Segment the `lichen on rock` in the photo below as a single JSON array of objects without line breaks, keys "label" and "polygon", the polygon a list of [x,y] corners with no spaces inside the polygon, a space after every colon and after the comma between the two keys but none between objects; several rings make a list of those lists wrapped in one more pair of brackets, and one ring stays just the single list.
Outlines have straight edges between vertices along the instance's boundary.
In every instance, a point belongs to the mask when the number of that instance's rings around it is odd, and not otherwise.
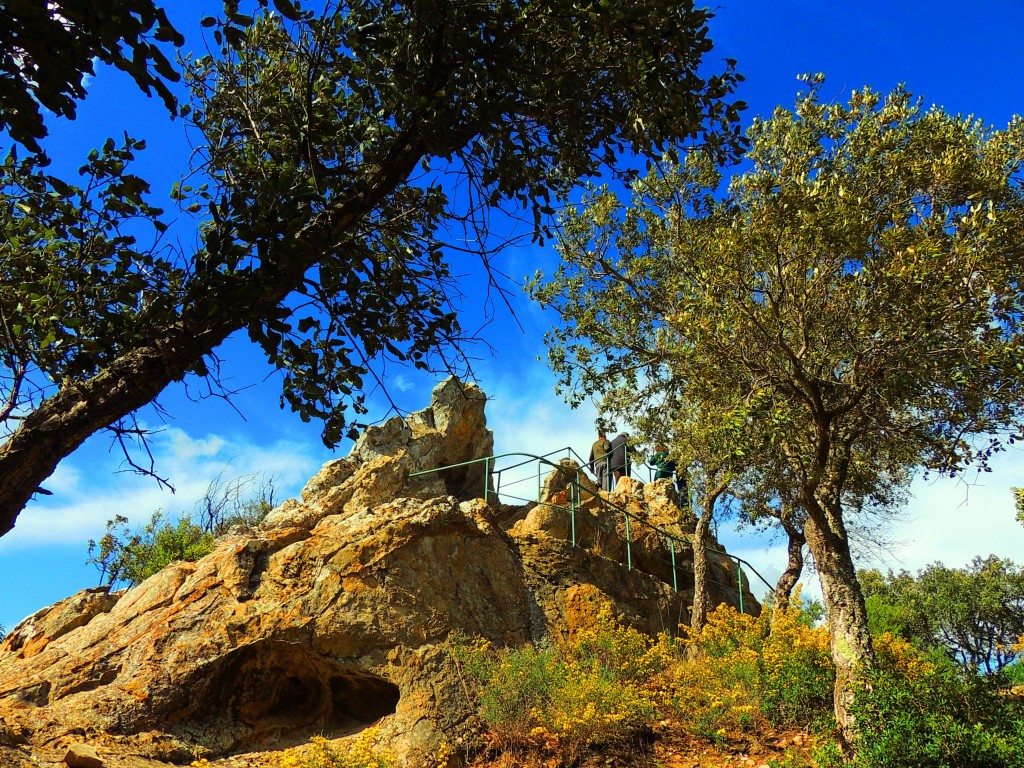
[{"label": "lichen on rock", "polygon": [[[582,624],[599,603],[611,604],[622,618],[652,633],[685,621],[693,583],[674,592],[663,566],[663,541],[648,531],[630,535],[634,569],[627,568],[620,522],[602,499],[638,505],[645,519],[674,523],[685,534],[687,522],[664,490],[633,489],[628,498],[598,492],[591,482],[569,513],[557,497],[578,467],[559,467],[548,480],[541,504],[518,511],[497,504],[484,462],[469,463],[493,454],[493,437],[486,425],[484,393],[477,387],[449,379],[434,389],[430,407],[366,431],[347,457],[326,463],[296,498],[275,508],[255,531],[227,536],[200,562],[173,564],[123,595],[90,589],[35,614],[12,631],[0,648],[0,747],[45,760],[81,741],[100,747],[108,766],[117,767],[120,754],[179,761],[301,742],[314,734],[345,735],[375,724],[402,766],[420,766],[445,741],[451,743],[466,731],[472,714],[446,641],[454,633],[484,637],[499,647],[538,641]],[[567,514],[575,514],[578,547],[569,542]]]}]

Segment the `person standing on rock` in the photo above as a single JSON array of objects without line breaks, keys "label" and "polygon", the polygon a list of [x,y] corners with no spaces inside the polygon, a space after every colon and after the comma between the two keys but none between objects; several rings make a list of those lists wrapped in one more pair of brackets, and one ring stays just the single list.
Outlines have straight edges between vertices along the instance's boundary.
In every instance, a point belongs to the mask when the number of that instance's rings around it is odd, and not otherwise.
[{"label": "person standing on rock", "polygon": [[619,434],[610,441],[611,447],[610,467],[612,472],[613,480],[612,488],[613,490],[621,477],[629,474],[629,460],[627,448],[628,434],[624,432]]},{"label": "person standing on rock", "polygon": [[676,462],[670,459],[667,448],[662,444],[655,445],[655,452],[647,462],[655,468],[654,480],[665,479],[672,479],[676,471]]},{"label": "person standing on rock", "polygon": [[588,461],[590,467],[596,476],[598,488],[606,491],[610,491],[610,480],[609,459],[612,449],[611,442],[607,439],[604,425],[599,421],[597,426],[598,432],[598,439],[593,443]]}]

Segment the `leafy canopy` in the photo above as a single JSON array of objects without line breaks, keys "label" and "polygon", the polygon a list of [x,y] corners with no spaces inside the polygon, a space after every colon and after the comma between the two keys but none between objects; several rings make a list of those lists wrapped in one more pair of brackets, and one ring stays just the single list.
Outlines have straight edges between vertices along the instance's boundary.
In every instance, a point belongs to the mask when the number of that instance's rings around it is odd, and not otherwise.
[{"label": "leafy canopy", "polygon": [[906,572],[883,575],[876,570],[858,573],[864,587],[870,619],[877,631],[892,631],[924,649],[938,649],[968,672],[996,673],[1010,665],[1018,656],[1020,639],[1024,634],[1024,569],[1011,561],[994,556],[976,557],[967,568],[957,569],[935,563],[920,571],[915,578]]},{"label": "leafy canopy", "polygon": [[243,328],[283,375],[283,400],[304,419],[322,419],[324,441],[332,446],[352,430],[349,414],[365,412],[365,391],[389,360],[463,373],[468,365],[454,303],[459,290],[451,264],[474,254],[490,276],[489,212],[499,207],[533,218],[532,235],[540,238],[556,204],[581,180],[616,169],[617,159],[625,150],[650,159],[698,140],[722,158],[737,151],[739,104],[727,100],[739,78],[729,61],[720,73],[706,73],[701,59],[710,49],[706,12],[678,0],[607,3],[531,0],[328,3],[319,16],[278,0],[273,14],[259,1],[253,16],[228,2],[223,19],[205,20],[218,47],[185,66],[192,104],[183,109],[196,132],[195,168],[172,194],[179,206],[198,221],[194,250],[161,241],[160,211],[146,202],[147,184],[127,170],[139,141],[109,142],[89,160],[77,185],[47,175],[43,158],[9,159],[0,172],[4,277],[0,290],[0,386],[6,442],[0,449],[0,530],[7,530],[23,505],[58,462],[97,429],[134,433],[132,415],[173,381],[217,374],[216,346]]},{"label": "leafy canopy", "polygon": [[144,92],[156,91],[172,114],[176,108],[176,100],[167,84],[181,78],[161,48],[161,43],[182,46],[185,40],[169,22],[165,12],[149,0],[10,0],[0,5],[0,130],[6,130],[13,140],[34,151],[39,152],[38,140],[47,135],[41,107],[58,116],[75,119],[78,100],[86,96],[85,77],[95,75],[94,60],[109,64],[129,74]]},{"label": "leafy canopy", "polygon": [[571,403],[596,393],[614,405],[640,401],[656,415],[651,422],[699,443],[711,435],[725,456],[750,456],[759,469],[782,457],[788,483],[835,505],[851,490],[861,499],[883,498],[908,469],[921,465],[946,472],[986,456],[995,445],[968,437],[993,434],[1020,419],[1022,399],[1021,333],[1024,206],[1019,174],[1024,157],[1024,123],[1017,118],[1004,130],[992,130],[979,121],[925,108],[902,88],[884,97],[868,89],[853,93],[848,104],[822,104],[818,79],[790,111],[780,108],[769,118],[755,120],[749,132],[748,169],[734,174],[724,195],[718,192],[722,176],[707,154],[696,152],[684,165],[633,184],[633,204],[626,209],[608,189],[593,190],[584,205],[568,213],[559,246],[564,262],[554,275],[533,281],[532,295],[556,309],[563,322],[549,334],[550,360]]},{"label": "leafy canopy", "polygon": [[1024,155],[1024,121],[1016,117],[1005,130],[993,130],[980,121],[925,108],[901,87],[884,97],[868,89],[853,93],[848,103],[824,103],[820,97],[822,78],[814,76],[792,110],[779,108],[749,129],[748,168],[737,171],[721,193],[722,173],[707,153],[695,152],[680,166],[652,173],[632,186],[632,204],[626,208],[608,189],[597,190],[566,216],[559,248],[564,262],[550,279],[539,275],[530,287],[534,297],[557,311],[561,321],[548,336],[550,360],[571,403],[595,394],[620,412],[647,412],[648,440],[687,435],[676,455],[686,463],[695,445],[706,468],[720,462],[755,483],[756,497],[789,501],[805,514],[803,532],[822,581],[836,668],[835,711],[844,742],[851,749],[858,736],[853,693],[876,659],[851,553],[847,516],[862,509],[887,509],[897,487],[917,468],[955,473],[970,461],[984,463],[1024,410],[1021,319],[1024,312],[1024,196],[1019,178]]}]

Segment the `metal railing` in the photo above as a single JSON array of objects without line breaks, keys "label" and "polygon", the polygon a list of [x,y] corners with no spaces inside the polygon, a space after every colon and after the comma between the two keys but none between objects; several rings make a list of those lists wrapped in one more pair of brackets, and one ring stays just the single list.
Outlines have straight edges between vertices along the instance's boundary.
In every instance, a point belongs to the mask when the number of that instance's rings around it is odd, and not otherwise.
[{"label": "metal railing", "polygon": [[[533,503],[558,509],[568,509],[570,517],[570,534],[572,546],[577,546],[577,513],[584,502],[584,495],[596,498],[601,507],[612,510],[624,517],[627,570],[633,570],[631,525],[637,524],[655,531],[662,539],[670,553],[668,564],[671,569],[673,590],[679,592],[679,569],[676,556],[678,544],[690,544],[686,540],[631,513],[625,508],[601,496],[595,486],[593,490],[580,483],[581,474],[589,479],[583,469],[592,463],[586,461],[570,446],[540,456],[521,452],[506,453],[411,473],[410,478],[421,477],[448,470],[484,463],[483,500],[489,504],[493,498],[500,504],[502,497],[524,503]],[[568,507],[541,500],[544,480],[542,470],[544,466],[561,473],[565,474],[568,497]],[[744,579],[743,564],[772,591],[774,587],[746,560],[717,549],[707,548],[707,552],[736,561],[739,612],[745,612],[743,595]],[[536,482],[537,494],[536,499],[515,495],[508,488],[535,479],[532,471],[522,473],[521,477],[503,483],[503,477],[515,470],[530,466],[536,463]],[[551,460],[562,453],[565,459],[578,459],[579,466],[573,468]],[[521,459],[507,466],[498,466],[501,459]],[[712,580],[716,585],[732,590],[733,586]]]}]

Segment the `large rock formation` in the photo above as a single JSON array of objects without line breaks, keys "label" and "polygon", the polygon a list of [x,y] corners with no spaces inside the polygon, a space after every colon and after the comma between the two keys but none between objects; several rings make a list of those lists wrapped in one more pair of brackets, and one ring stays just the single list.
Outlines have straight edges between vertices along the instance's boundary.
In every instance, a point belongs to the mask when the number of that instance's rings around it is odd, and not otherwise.
[{"label": "large rock formation", "polygon": [[[565,523],[574,513],[549,497],[566,490],[565,479],[550,479],[540,505],[514,511],[481,500],[490,482],[483,462],[465,464],[492,454],[493,441],[484,417],[485,396],[477,387],[451,379],[435,388],[430,408],[366,431],[347,458],[328,462],[295,500],[287,501],[268,516],[257,531],[221,538],[214,552],[196,563],[176,563],[128,591],[88,590],[27,618],[0,645],[0,763],[13,766],[57,762],[75,743],[91,746],[107,768],[188,762],[197,757],[301,743],[313,734],[346,735],[375,722],[402,765],[421,766],[444,738],[454,742],[470,726],[472,714],[447,644],[451,632],[482,636],[501,646],[536,641],[586,623],[601,603],[611,603],[623,618],[652,633],[685,622],[693,590],[688,551],[676,551],[680,591],[673,590],[664,537],[649,525],[633,524],[627,556],[621,509],[629,508],[640,520],[669,525],[684,538],[693,529],[664,485],[608,495],[591,487],[575,513],[578,547],[570,542]],[[727,570],[719,569],[720,600],[730,601]],[[463,466],[441,472],[416,473],[454,464]],[[500,523],[517,518],[510,535]]]}]

